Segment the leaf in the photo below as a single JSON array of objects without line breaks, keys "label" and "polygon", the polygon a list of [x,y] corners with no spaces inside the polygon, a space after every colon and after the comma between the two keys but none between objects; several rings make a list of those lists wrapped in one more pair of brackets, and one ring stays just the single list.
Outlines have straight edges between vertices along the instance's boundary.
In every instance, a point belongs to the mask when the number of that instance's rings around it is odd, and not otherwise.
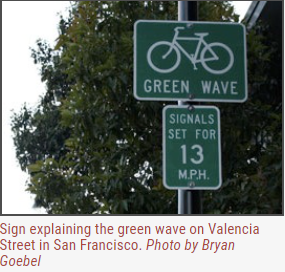
[{"label": "leaf", "polygon": [[40,172],[42,168],[42,164],[38,163],[36,164],[32,164],[27,166],[29,173],[30,174]]}]

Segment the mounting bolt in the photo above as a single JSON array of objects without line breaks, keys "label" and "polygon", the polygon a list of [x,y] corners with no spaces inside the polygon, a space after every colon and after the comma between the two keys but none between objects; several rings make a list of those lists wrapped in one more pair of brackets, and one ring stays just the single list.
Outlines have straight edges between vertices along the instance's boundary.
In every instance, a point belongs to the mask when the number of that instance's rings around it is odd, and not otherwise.
[{"label": "mounting bolt", "polygon": [[190,104],[188,107],[189,112],[190,111],[194,111],[195,110],[194,105]]},{"label": "mounting bolt", "polygon": [[193,100],[195,97],[195,93],[194,95],[193,93],[189,95],[189,100]]}]

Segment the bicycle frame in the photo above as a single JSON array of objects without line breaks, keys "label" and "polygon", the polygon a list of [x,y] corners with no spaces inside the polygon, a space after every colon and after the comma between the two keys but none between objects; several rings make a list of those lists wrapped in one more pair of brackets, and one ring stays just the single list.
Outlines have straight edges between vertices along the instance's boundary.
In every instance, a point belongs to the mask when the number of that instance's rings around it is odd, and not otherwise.
[{"label": "bicycle frame", "polygon": [[[196,63],[200,63],[203,61],[200,59],[198,59],[198,55],[202,46],[203,46],[207,47],[212,56],[206,59],[203,60],[210,61],[218,60],[218,58],[217,56],[211,48],[207,44],[202,36],[196,38],[194,37],[178,37],[180,28],[176,28],[178,29],[175,29],[175,34],[172,41],[172,46],[168,51],[163,57],[164,60],[169,54],[170,54],[173,49],[174,46],[176,46],[180,51],[184,53],[184,54],[191,62],[194,66],[195,71],[197,69],[196,64]],[[189,55],[187,51],[178,43],[179,40],[184,41],[198,41],[198,46],[197,44],[196,50],[194,55]]]}]

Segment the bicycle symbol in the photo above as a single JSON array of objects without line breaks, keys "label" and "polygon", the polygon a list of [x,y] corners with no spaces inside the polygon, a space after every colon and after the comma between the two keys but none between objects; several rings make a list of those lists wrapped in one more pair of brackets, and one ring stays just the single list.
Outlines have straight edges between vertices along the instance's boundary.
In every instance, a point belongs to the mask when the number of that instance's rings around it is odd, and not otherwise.
[{"label": "bicycle symbol", "polygon": [[[222,43],[216,42],[211,43],[207,43],[204,39],[205,36],[209,35],[209,33],[194,33],[195,37],[179,37],[179,30],[185,29],[185,27],[177,27],[174,29],[175,33],[172,42],[164,41],[159,41],[155,43],[148,49],[147,56],[147,60],[152,69],[160,73],[169,73],[173,71],[180,65],[181,59],[181,52],[187,57],[194,66],[194,70],[199,70],[195,65],[200,62],[204,69],[213,74],[223,74],[229,71],[233,65],[234,61],[234,57],[233,53],[229,47]],[[155,49],[161,48],[160,49],[166,46],[166,53],[158,57],[162,60],[166,60],[171,58],[174,64],[167,68],[162,68],[158,67],[158,64],[154,64],[153,58],[154,54],[157,58],[157,53],[153,53]],[[195,54],[190,54],[180,45],[178,41],[198,41],[196,49]],[[222,65],[222,67],[218,67],[213,68],[209,66],[208,62],[219,62],[218,64]],[[161,49],[156,52],[162,52]],[[170,53],[175,52],[175,55]]]}]

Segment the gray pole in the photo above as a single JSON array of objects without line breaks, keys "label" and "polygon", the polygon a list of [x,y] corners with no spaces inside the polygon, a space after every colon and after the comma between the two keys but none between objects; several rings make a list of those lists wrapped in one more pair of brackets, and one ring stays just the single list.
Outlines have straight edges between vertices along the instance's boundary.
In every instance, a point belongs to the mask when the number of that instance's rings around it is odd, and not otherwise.
[{"label": "gray pole", "polygon": [[[198,192],[187,190],[178,190],[178,214],[186,214],[201,213],[201,201],[200,192]],[[195,21],[198,19],[197,12],[197,1],[178,1],[178,20],[181,21]],[[181,101],[178,101],[178,105],[182,105],[185,104]]]}]

